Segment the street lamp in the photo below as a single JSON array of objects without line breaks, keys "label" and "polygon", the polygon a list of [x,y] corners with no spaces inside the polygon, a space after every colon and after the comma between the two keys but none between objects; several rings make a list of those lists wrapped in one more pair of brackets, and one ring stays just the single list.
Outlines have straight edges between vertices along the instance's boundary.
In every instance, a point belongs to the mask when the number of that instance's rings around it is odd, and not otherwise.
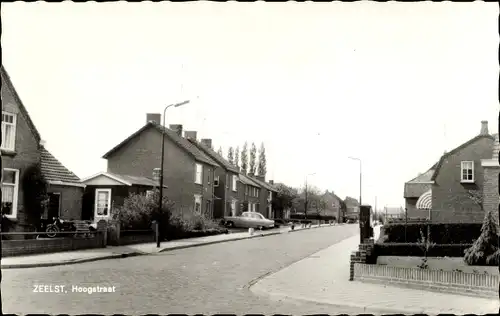
[{"label": "street lamp", "polygon": [[359,204],[361,208],[362,202],[362,162],[360,158],[352,157],[348,157],[349,159],[358,161],[359,163]]},{"label": "street lamp", "polygon": [[[160,178],[160,182],[159,186],[160,188],[159,192],[158,211],[158,224],[157,229],[159,230],[160,226],[159,224],[160,216],[162,209],[163,188],[164,168],[164,153],[165,147],[164,149],[165,131],[165,122],[166,110],[171,107],[179,107],[183,105],[187,104],[191,101],[187,100],[182,102],[166,106],[163,112],[163,121],[161,149],[161,155]],[[160,235],[158,231],[157,233],[157,248],[161,247],[160,246]]]},{"label": "street lamp", "polygon": [[308,203],[308,176],[311,176],[316,174],[317,173],[312,173],[307,175],[306,174],[305,185],[305,206],[304,219],[307,219]]}]

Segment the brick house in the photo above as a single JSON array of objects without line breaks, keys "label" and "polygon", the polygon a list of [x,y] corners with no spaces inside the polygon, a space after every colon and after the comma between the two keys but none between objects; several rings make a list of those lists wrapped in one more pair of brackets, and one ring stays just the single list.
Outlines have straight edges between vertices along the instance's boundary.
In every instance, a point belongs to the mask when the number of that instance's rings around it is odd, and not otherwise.
[{"label": "brick house", "polygon": [[479,135],[476,136],[442,156],[437,164],[426,173],[425,184],[431,187],[418,198],[415,206],[424,212],[412,211],[411,215],[420,217],[427,212],[432,222],[482,222],[484,215],[481,204],[473,196],[483,197],[483,186],[485,175],[482,161],[491,159],[495,136],[488,133],[488,121],[482,121]]},{"label": "brick house", "polygon": [[265,210],[261,207],[261,203],[260,198],[262,189],[260,185],[249,177],[243,172],[240,172],[239,177],[240,186],[239,191],[240,208],[241,209],[237,210],[237,215],[247,211],[252,212],[258,212],[264,215]]},{"label": "brick house", "polygon": [[239,201],[239,188],[241,185],[239,182],[239,169],[213,150],[212,139],[201,139],[200,143],[197,140],[197,135],[196,131],[185,131],[186,136],[190,142],[201,150],[221,166],[215,170],[214,187],[214,194],[217,198],[214,202],[214,218],[221,218],[225,216],[234,216],[237,212]]},{"label": "brick house", "polygon": [[347,196],[344,200],[345,205],[346,209],[345,215],[345,219],[350,219],[355,220],[359,219],[359,202],[354,198]]},{"label": "brick house", "polygon": [[274,182],[267,183],[265,180],[265,176],[255,175],[249,172],[248,177],[252,180],[259,185],[261,189],[259,197],[260,201],[259,202],[259,212],[267,218],[271,219],[276,217],[273,213],[272,206],[272,200],[274,195],[277,194],[277,191],[271,183]]},{"label": "brick house", "polygon": [[431,181],[437,165],[437,163],[424,173],[420,174],[413,179],[405,183],[404,188],[405,207],[407,211],[407,216],[411,218],[428,218],[428,213],[432,204],[432,187],[433,181]]},{"label": "brick house", "polygon": [[220,167],[216,162],[182,136],[183,126],[178,124],[170,125],[168,129],[161,125],[161,114],[146,114],[146,124],[108,152],[103,157],[107,162],[107,172],[112,174],[148,178],[152,178],[153,172],[159,170],[161,163],[161,152],[162,130],[165,134],[164,145],[165,149],[164,162],[164,184],[169,188],[163,190],[166,196],[175,203],[176,208],[184,210],[193,210],[213,217],[214,187],[215,170]]},{"label": "brick house", "polygon": [[500,202],[499,189],[499,180],[498,176],[500,172],[499,155],[500,146],[499,141],[499,136],[500,135],[496,134],[494,144],[492,150],[491,158],[481,160],[481,165],[484,171],[483,188],[483,208],[485,212],[491,211],[496,219],[495,222],[499,223],[498,222],[498,206]]},{"label": "brick house", "polygon": [[2,159],[2,214],[12,222],[16,231],[26,231],[30,230],[27,212],[24,206],[24,195],[23,184],[25,172],[29,167],[38,164],[48,184],[47,190],[49,199],[47,208],[41,217],[60,217],[66,219],[81,219],[81,200],[84,186],[78,177],[61,164],[44,146],[40,135],[15,89],[7,72],[2,65],[1,69],[2,123],[2,143],[1,147]]},{"label": "brick house", "polygon": [[324,215],[330,216],[334,216],[337,220],[338,222],[342,222],[344,217],[345,217],[346,211],[346,206],[343,200],[339,197],[333,192],[334,191],[330,192],[328,190],[323,194],[322,198],[325,203],[325,208]]}]

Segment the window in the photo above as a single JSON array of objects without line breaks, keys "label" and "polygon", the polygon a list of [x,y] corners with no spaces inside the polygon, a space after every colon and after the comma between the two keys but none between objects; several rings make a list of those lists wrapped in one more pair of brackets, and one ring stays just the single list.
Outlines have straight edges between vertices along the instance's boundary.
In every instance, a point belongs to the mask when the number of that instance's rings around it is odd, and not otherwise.
[{"label": "window", "polygon": [[231,216],[235,216],[236,214],[236,203],[237,203],[234,199],[231,203]]},{"label": "window", "polygon": [[111,189],[96,189],[95,202],[95,216],[98,217],[109,217],[110,213],[111,203]]},{"label": "window", "polygon": [[17,216],[18,188],[19,184],[19,170],[14,169],[10,169],[4,168],[2,175],[2,214],[9,218],[16,218]]},{"label": "window", "polygon": [[211,169],[208,169],[207,176],[207,182],[209,186],[211,182]]},{"label": "window", "polygon": [[196,213],[201,214],[201,211],[202,199],[201,195],[196,195],[194,196],[195,202],[195,206],[194,210]]},{"label": "window", "polygon": [[256,189],[256,197],[259,197],[260,193],[260,190],[258,189]]},{"label": "window", "polygon": [[245,187],[245,193],[248,197],[249,193],[249,187],[247,184]]},{"label": "window", "polygon": [[214,186],[217,187],[219,186],[219,176],[216,176],[214,179]]},{"label": "window", "polygon": [[271,201],[272,199],[272,191],[269,191],[268,194],[268,201]]},{"label": "window", "polygon": [[461,164],[461,182],[474,182],[474,162],[472,161],[462,161]]},{"label": "window", "polygon": [[202,165],[197,163],[196,166],[196,172],[195,179],[195,183],[200,184],[202,184],[202,179],[203,169]]},{"label": "window", "polygon": [[233,177],[232,180],[232,190],[235,192],[237,192],[237,176],[235,175],[231,176]]},{"label": "window", "polygon": [[1,148],[14,151],[15,149],[16,126],[16,115],[12,113],[2,112],[2,126],[1,124],[2,132],[2,139]]},{"label": "window", "polygon": [[154,197],[153,196],[154,191],[152,190],[147,190],[146,193],[146,198],[150,199]]}]

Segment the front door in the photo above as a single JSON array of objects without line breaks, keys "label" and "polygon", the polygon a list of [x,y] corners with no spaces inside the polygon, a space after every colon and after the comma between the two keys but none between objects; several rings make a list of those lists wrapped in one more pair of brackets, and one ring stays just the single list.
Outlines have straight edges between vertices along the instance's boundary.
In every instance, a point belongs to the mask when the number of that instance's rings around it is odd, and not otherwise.
[{"label": "front door", "polygon": [[94,216],[94,221],[97,222],[102,219],[107,219],[110,217],[111,207],[111,189],[96,189],[95,197]]},{"label": "front door", "polygon": [[59,217],[60,215],[60,197],[61,197],[60,193],[56,192],[52,193],[48,193],[48,197],[47,214],[47,220],[51,220],[55,217]]}]

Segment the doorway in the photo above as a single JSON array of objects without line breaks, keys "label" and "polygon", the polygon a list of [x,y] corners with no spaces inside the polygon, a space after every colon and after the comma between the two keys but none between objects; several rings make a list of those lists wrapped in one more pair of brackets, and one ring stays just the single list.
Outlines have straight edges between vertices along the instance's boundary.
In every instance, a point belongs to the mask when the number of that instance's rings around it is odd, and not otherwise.
[{"label": "doorway", "polygon": [[47,218],[50,220],[55,217],[59,217],[60,215],[60,210],[61,194],[58,192],[50,192],[52,193],[48,193],[49,201],[48,199]]}]

